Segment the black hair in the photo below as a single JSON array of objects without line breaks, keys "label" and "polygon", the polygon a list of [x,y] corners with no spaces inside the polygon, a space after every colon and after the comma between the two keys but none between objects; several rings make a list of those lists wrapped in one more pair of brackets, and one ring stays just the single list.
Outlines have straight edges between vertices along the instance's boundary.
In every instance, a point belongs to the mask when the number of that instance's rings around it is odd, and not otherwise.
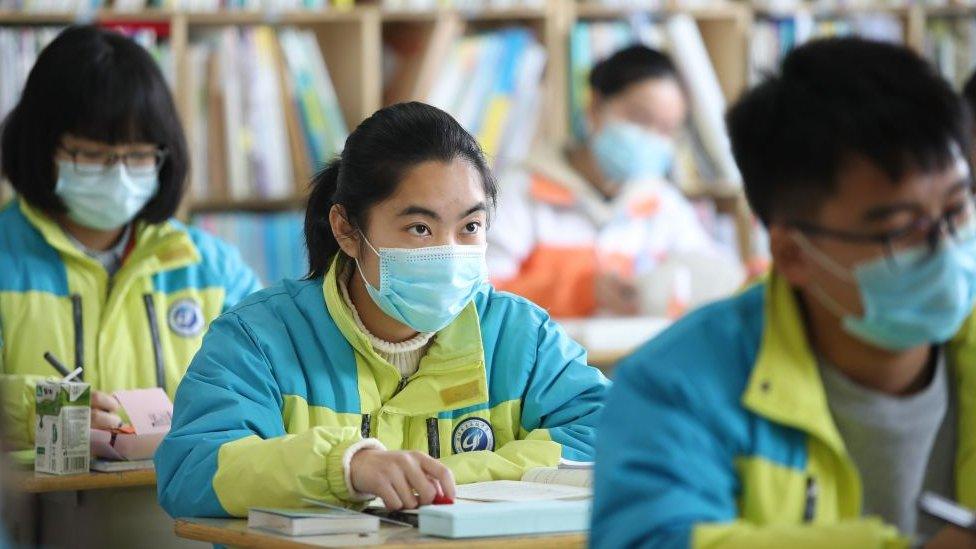
[{"label": "black hair", "polygon": [[333,205],[341,205],[351,225],[358,229],[366,227],[368,209],[392,195],[407,171],[418,164],[431,160],[449,162],[459,158],[468,162],[479,171],[490,208],[494,206],[497,193],[495,180],[482,151],[475,138],[447,113],[435,107],[417,102],[393,105],[379,110],[360,124],[348,137],[343,152],[312,179],[305,220],[305,234],[309,260],[309,279],[326,274],[340,247],[329,222],[329,214]]},{"label": "black hair", "polygon": [[163,74],[149,53],[135,42],[116,32],[91,26],[74,26],[65,30],[41,52],[28,77],[19,101],[4,122],[0,139],[0,171],[9,179],[17,193],[33,206],[49,213],[62,213],[67,209],[54,192],[56,181],[55,154],[65,134],[113,144],[143,142],[156,144],[167,152],[159,174],[159,190],[135,218],[154,223],[165,221],[174,214],[182,198],[188,166],[187,146],[178,114]]},{"label": "black hair", "polygon": [[675,65],[669,56],[659,51],[647,47],[643,45],[635,44],[620,50],[609,57],[597,63],[592,69],[589,76],[590,86],[604,98],[611,97],[623,91],[631,85],[649,79],[672,79],[681,84],[680,77]]},{"label": "black hair", "polygon": [[727,119],[733,153],[743,178],[746,194],[753,211],[767,226],[771,221],[805,221],[817,213],[823,201],[835,192],[839,173],[851,160],[860,158],[875,164],[897,185],[911,169],[930,173],[950,166],[955,145],[961,154],[969,150],[969,126],[962,102],[932,66],[906,47],[854,38],[815,40],[790,52],[782,63],[781,75],[773,76],[746,93],[728,112]]}]

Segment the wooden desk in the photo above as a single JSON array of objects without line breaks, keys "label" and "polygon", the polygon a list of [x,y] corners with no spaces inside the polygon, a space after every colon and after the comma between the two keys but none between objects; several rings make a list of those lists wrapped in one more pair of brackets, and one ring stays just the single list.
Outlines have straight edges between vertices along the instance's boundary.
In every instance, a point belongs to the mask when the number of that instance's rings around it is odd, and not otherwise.
[{"label": "wooden desk", "polygon": [[569,549],[585,548],[587,539],[584,533],[539,536],[459,539],[448,539],[422,536],[416,528],[382,525],[378,537],[362,538],[350,535],[289,537],[247,528],[245,519],[215,519],[194,518],[176,520],[175,533],[182,538],[243,548],[282,549],[305,549],[315,547],[378,546],[384,549],[445,549],[462,545],[467,548],[503,547],[507,549],[564,548]]},{"label": "wooden desk", "polygon": [[20,472],[15,477],[15,485],[19,491],[27,493],[35,493],[81,491],[114,488],[121,488],[149,486],[155,486],[156,480],[155,470],[150,469],[111,473],[93,472],[71,475],[53,475],[31,472]]},{"label": "wooden desk", "polygon": [[666,318],[646,317],[599,317],[584,319],[557,319],[558,323],[565,329],[567,333],[587,350],[589,363],[609,375],[617,362],[668,327],[672,321]]}]

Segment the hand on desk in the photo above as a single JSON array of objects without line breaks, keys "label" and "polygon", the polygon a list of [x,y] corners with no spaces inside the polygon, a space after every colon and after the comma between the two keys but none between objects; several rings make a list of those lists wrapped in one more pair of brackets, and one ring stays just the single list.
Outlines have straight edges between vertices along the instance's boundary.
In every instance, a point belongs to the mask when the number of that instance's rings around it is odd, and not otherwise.
[{"label": "hand on desk", "polygon": [[391,451],[375,449],[366,449],[358,452],[353,456],[349,470],[352,487],[359,492],[375,495],[381,498],[388,510],[412,509],[422,505],[431,504],[440,492],[452,500],[455,495],[455,484],[452,472],[437,460],[423,453],[414,451]]},{"label": "hand on desk", "polygon": [[976,549],[976,533],[966,531],[955,527],[950,526],[944,528],[924,545],[925,549]]},{"label": "hand on desk", "polygon": [[622,277],[615,273],[597,273],[594,287],[597,309],[601,312],[605,312],[619,316],[633,316],[638,314],[638,290],[634,281]]},{"label": "hand on desk", "polygon": [[121,406],[119,402],[113,395],[99,391],[92,391],[91,400],[91,429],[113,430],[121,426],[123,422],[120,416],[116,414]]}]

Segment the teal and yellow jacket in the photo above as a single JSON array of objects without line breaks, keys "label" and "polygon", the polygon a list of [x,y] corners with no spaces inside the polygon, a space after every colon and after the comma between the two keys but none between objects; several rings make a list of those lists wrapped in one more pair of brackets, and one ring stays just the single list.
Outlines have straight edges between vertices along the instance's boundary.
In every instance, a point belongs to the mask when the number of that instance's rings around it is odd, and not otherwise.
[{"label": "teal and yellow jacket", "polygon": [[[601,421],[596,464],[596,487],[591,545],[596,548],[641,547],[751,548],[764,547],[814,548],[874,548],[907,546],[908,541],[879,519],[862,517],[862,488],[859,474],[832,419],[814,353],[808,344],[798,302],[787,282],[776,275],[736,297],[694,312],[624,361],[616,371],[615,384]],[[976,325],[971,318],[947,347],[947,356],[960,391],[956,473],[957,499],[971,508],[976,507]]]},{"label": "teal and yellow jacket", "polygon": [[212,319],[260,287],[255,274],[243,263],[237,251],[206,234],[173,221],[157,224],[137,224],[132,247],[119,271],[110,278],[102,265],[73,246],[57,223],[22,200],[14,200],[0,210],[0,398],[8,442],[18,448],[33,444],[34,422],[34,388],[35,380],[57,374],[42,356],[48,350],[70,368],[84,366],[83,379],[96,390],[107,391],[160,386],[172,396]]},{"label": "teal and yellow jacket", "polygon": [[337,262],[325,278],[286,282],[252,296],[215,322],[177,391],[173,427],[155,455],[160,503],[173,516],[242,516],[253,506],[297,507],[305,497],[347,503],[354,499],[345,483],[342,458],[347,449],[365,437],[376,438],[390,449],[423,451],[438,458],[452,470],[459,484],[494,479],[518,479],[527,468],[556,465],[562,460],[591,461],[596,419],[610,383],[595,369],[586,365],[586,353],[538,308],[524,299],[485,287],[451,324],[437,333],[417,372],[402,384],[398,370],[376,354],[340,296],[336,275]]}]

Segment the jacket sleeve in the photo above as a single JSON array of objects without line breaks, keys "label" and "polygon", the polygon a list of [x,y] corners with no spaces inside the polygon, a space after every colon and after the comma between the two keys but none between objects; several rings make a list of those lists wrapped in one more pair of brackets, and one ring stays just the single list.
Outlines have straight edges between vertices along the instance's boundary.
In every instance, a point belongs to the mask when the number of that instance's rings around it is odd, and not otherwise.
[{"label": "jacket sleeve", "polygon": [[823,525],[755,525],[738,519],[736,500],[737,477],[725,442],[708,427],[708,414],[699,403],[701,396],[683,388],[667,386],[654,376],[646,374],[646,365],[632,360],[618,368],[615,383],[601,421],[596,464],[596,485],[591,541],[593,548],[649,547],[664,548],[760,548],[787,547],[805,549],[828,547],[835,549],[908,547],[895,530],[876,519],[862,519]]},{"label": "jacket sleeve", "polygon": [[262,288],[261,282],[250,266],[245,263],[238,249],[225,244],[223,264],[224,273],[225,295],[222,312],[226,312],[246,297]]},{"label": "jacket sleeve", "polygon": [[[45,377],[38,375],[3,374],[0,377],[0,411],[3,421],[3,436],[5,444],[12,450],[32,448],[34,444],[35,424],[35,391],[36,383]],[[0,367],[2,367],[2,358],[0,358]]]},{"label": "jacket sleeve", "polygon": [[296,435],[285,434],[282,417],[283,400],[268,360],[258,346],[250,329],[235,313],[229,313],[216,320],[177,391],[172,429],[155,454],[159,502],[171,516],[243,516],[253,506],[300,507],[302,497],[325,499],[340,503],[353,500],[345,484],[342,460],[345,450],[361,439],[358,428],[337,426],[318,426]]},{"label": "jacket sleeve", "polygon": [[525,471],[534,467],[555,467],[561,460],[592,461],[597,419],[610,383],[598,370],[587,365],[585,351],[548,318],[538,329],[535,361],[531,368],[521,405],[521,433],[517,440],[511,441],[492,452],[485,451],[454,454],[441,460],[452,469],[459,484],[489,480],[518,480]]}]

